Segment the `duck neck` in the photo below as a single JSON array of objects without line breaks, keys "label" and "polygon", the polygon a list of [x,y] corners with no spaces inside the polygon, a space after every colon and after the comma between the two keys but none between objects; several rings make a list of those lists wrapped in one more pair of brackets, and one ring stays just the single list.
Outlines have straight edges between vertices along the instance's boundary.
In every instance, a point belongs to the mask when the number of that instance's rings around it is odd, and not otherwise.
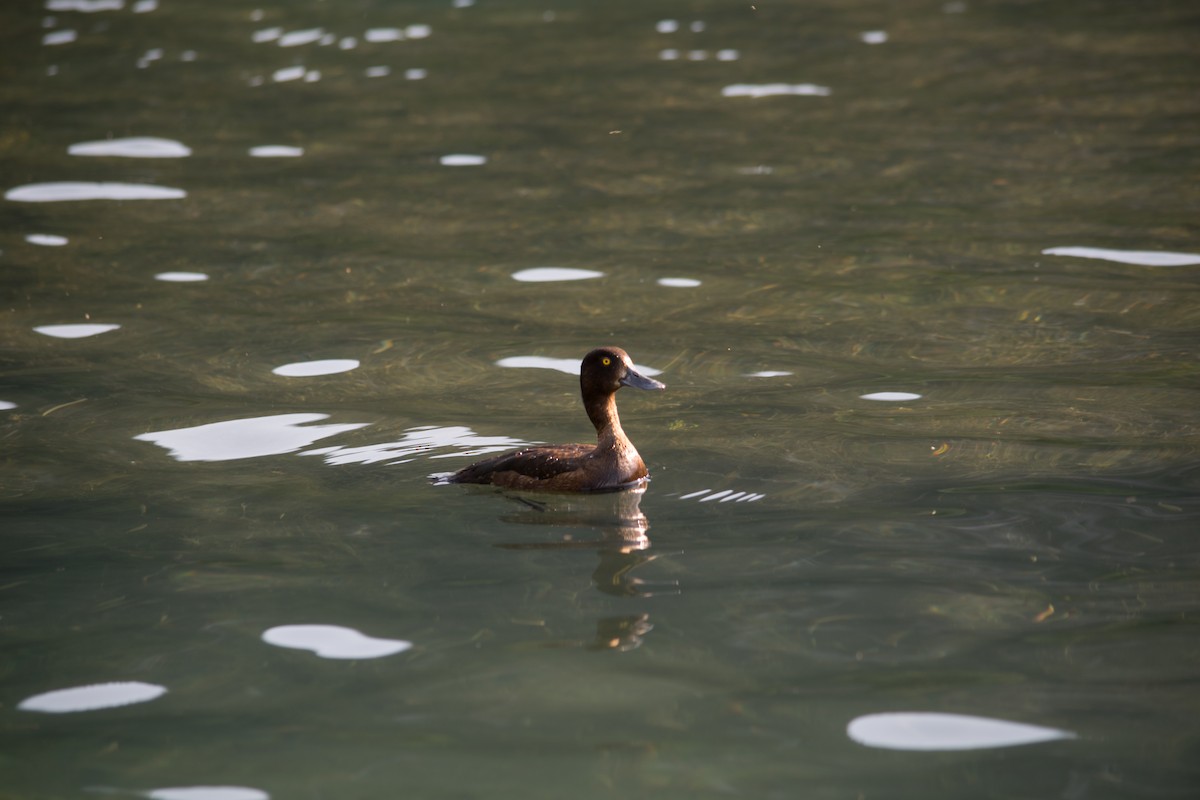
[{"label": "duck neck", "polygon": [[587,413],[597,432],[598,447],[615,446],[619,442],[625,441],[625,435],[620,423],[615,397],[615,393],[602,396],[585,399],[585,406]]}]

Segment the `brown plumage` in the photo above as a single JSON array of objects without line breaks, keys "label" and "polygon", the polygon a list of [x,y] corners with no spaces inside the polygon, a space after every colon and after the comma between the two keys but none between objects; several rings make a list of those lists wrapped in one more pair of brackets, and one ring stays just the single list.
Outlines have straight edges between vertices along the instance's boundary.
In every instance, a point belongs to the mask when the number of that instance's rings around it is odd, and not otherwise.
[{"label": "brown plumage", "polygon": [[651,391],[665,389],[665,385],[638,373],[624,350],[614,347],[603,347],[589,352],[581,362],[580,383],[585,409],[596,430],[596,445],[576,444],[534,446],[493,457],[467,466],[449,478],[449,482],[487,484],[517,489],[574,492],[614,490],[644,482],[648,476],[646,466],[621,427],[614,394],[624,385]]}]

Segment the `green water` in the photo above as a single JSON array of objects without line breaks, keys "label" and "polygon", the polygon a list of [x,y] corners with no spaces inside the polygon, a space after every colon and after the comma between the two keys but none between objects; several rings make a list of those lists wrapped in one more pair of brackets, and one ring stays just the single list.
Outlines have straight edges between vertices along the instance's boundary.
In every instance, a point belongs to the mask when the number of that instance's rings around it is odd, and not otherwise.
[{"label": "green water", "polygon": [[[182,188],[179,200],[0,201],[0,402],[0,566],[0,798],[67,798],[191,787],[191,800],[271,798],[930,797],[1193,797],[1200,780],[1200,554],[1199,269],[1042,253],[1056,247],[1200,253],[1200,64],[1194,3],[862,2],[418,3],[162,3],[152,10],[49,10],[32,3],[0,10],[0,189],[74,180]],[[575,377],[553,369],[499,367],[513,357],[575,360],[599,344],[619,344],[668,386],[666,393],[621,392],[622,420],[654,477],[644,496],[521,498],[429,481],[491,444],[588,439]],[[864,744],[847,733],[852,720],[881,712],[948,713],[1041,726],[1063,737],[1005,747],[917,734]],[[413,646],[381,657],[331,658],[266,642],[266,630],[305,623],[336,626]],[[47,714],[18,704],[55,690],[133,680],[168,690],[148,702]],[[181,159],[69,156],[71,144],[159,136],[191,148]],[[774,84],[825,86],[829,92],[752,98],[721,95],[725,86]],[[318,377],[280,377],[277,366],[349,358],[358,368]],[[512,275],[546,265],[603,273],[580,281],[522,282]],[[121,328],[73,340],[36,332],[39,326],[97,323]],[[160,434],[241,420],[242,428],[207,428],[173,450]],[[303,148],[298,158],[251,157],[264,144]],[[280,47],[280,34],[320,28],[316,42]],[[367,30],[411,27],[404,41],[367,41]],[[443,166],[448,154],[483,155],[479,166]],[[172,270],[206,274],[205,282],[157,281]],[[31,233],[65,237],[56,247],[28,242]],[[863,399],[881,391],[920,396],[897,401]],[[298,65],[309,80],[273,77]]]}]

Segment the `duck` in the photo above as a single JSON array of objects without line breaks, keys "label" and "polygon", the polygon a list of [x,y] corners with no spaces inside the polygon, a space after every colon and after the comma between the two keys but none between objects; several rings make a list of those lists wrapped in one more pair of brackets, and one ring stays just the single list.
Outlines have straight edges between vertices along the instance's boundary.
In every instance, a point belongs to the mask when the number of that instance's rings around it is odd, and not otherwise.
[{"label": "duck", "polygon": [[447,478],[450,483],[487,484],[510,489],[574,493],[585,492],[617,491],[645,484],[649,479],[647,467],[621,426],[615,396],[616,392],[624,386],[653,391],[665,390],[665,384],[639,373],[626,352],[617,346],[594,348],[581,360],[580,385],[584,408],[596,431],[596,444],[566,444],[533,446],[506,453],[471,464]]}]

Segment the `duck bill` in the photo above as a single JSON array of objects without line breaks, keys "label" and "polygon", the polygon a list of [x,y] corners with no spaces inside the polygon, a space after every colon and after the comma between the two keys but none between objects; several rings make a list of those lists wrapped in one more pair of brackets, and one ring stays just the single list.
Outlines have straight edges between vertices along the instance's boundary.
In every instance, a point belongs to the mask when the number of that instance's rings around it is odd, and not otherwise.
[{"label": "duck bill", "polygon": [[665,384],[641,374],[632,369],[627,369],[625,376],[619,381],[622,385],[645,390],[662,390],[666,388]]}]

